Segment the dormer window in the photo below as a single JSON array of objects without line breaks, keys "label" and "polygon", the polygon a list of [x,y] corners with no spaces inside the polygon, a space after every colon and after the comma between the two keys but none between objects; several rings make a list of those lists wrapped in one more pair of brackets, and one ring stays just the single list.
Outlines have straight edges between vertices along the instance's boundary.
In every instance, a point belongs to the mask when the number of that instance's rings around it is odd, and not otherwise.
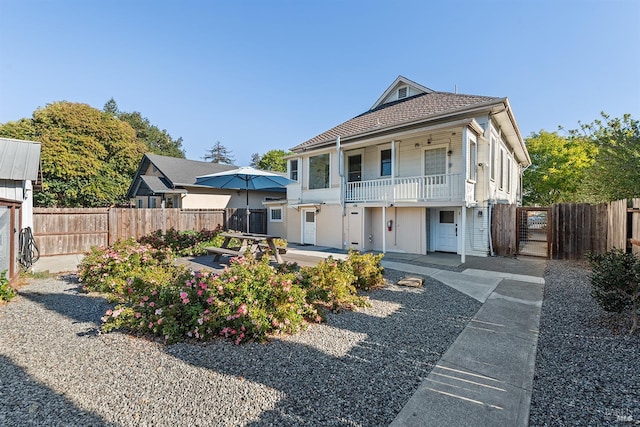
[{"label": "dormer window", "polygon": [[407,87],[403,87],[398,89],[398,99],[406,98],[407,96],[407,92],[408,88]]}]

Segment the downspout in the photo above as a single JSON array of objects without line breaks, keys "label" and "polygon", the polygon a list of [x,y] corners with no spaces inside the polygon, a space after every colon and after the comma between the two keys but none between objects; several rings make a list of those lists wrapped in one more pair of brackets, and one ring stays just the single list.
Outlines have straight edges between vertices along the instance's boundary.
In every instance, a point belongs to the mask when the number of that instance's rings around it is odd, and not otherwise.
[{"label": "downspout", "polygon": [[341,231],[342,249],[345,249],[345,224],[346,208],[344,200],[346,188],[344,180],[344,167],[343,160],[341,154],[341,140],[340,136],[336,136],[336,146],[337,154],[338,170],[340,185],[339,192],[340,190],[340,204],[342,212]]},{"label": "downspout", "polygon": [[521,167],[519,183],[519,199],[520,206],[523,206],[523,177],[524,173],[531,165],[531,164],[523,168]]},{"label": "downspout", "polygon": [[495,256],[492,239],[492,211],[493,203],[491,199],[490,198],[488,205],[488,238],[489,242],[490,256]]},{"label": "downspout", "polygon": [[[469,149],[467,140],[468,136],[468,128],[465,126],[462,133],[462,165],[463,187],[463,201],[461,209],[461,263],[464,264],[466,259],[466,212],[467,202],[466,198],[467,196],[466,191],[467,177],[468,149]],[[468,166],[472,168],[472,165]]]}]

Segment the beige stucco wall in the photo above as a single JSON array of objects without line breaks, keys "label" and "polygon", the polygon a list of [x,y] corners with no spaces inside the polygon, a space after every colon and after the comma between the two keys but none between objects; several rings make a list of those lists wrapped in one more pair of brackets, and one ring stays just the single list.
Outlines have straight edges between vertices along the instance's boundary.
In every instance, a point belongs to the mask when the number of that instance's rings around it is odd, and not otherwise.
[{"label": "beige stucco wall", "polygon": [[[287,240],[287,223],[289,211],[285,205],[271,205],[269,206],[264,206],[267,210],[267,234],[279,237]],[[278,208],[282,209],[282,221],[272,221],[271,216],[271,209],[278,209]]]},{"label": "beige stucco wall", "polygon": [[[190,187],[187,194],[182,199],[182,208],[191,209],[220,208],[246,208],[246,194],[244,190],[237,190],[211,189],[194,187]],[[263,201],[268,197],[273,198],[284,198],[286,194],[277,192],[249,191],[249,209],[264,209]],[[214,190],[216,194],[212,194]]]}]

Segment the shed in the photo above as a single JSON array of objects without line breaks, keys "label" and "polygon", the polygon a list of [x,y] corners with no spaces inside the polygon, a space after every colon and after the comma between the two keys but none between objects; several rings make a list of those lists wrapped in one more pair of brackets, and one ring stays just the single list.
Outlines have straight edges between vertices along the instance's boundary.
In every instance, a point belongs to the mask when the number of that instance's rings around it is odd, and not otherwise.
[{"label": "shed", "polygon": [[37,180],[40,161],[41,144],[37,142],[4,138],[0,138],[0,273],[6,270],[8,280],[13,281],[18,275],[19,269],[18,260],[20,251],[19,242],[19,234],[23,229],[33,226],[33,192],[32,181]]}]

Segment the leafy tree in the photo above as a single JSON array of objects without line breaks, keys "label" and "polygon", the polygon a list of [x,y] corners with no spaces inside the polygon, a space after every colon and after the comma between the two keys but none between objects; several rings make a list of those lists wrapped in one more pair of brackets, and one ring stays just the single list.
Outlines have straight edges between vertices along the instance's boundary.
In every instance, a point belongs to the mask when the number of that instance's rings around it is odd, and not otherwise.
[{"label": "leafy tree", "polygon": [[548,205],[561,202],[575,202],[580,201],[581,185],[594,161],[597,148],[589,139],[573,133],[566,137],[560,135],[556,132],[550,133],[543,130],[538,133],[534,133],[526,139],[526,144],[533,163],[523,174],[523,197],[525,205]]},{"label": "leafy tree", "polygon": [[117,104],[112,97],[103,107],[103,111],[116,117],[128,123],[136,132],[136,137],[141,141],[145,143],[149,152],[173,157],[184,158],[185,154],[182,148],[182,138],[180,137],[175,141],[165,129],[161,130],[156,126],[151,124],[149,120],[141,115],[141,113],[137,112],[128,113],[119,111]]},{"label": "leafy tree", "polygon": [[292,153],[284,150],[278,149],[270,150],[260,157],[260,161],[256,164],[259,169],[282,172],[286,172],[287,168],[287,162],[284,157]]},{"label": "leafy tree", "polygon": [[601,113],[603,120],[595,120],[592,124],[582,125],[580,131],[576,130],[572,132],[575,136],[582,133],[597,147],[595,162],[589,170],[584,183],[584,190],[594,202],[605,202],[627,198],[640,197],[640,121],[632,119],[631,115],[626,114],[621,118],[610,118],[606,113]]},{"label": "leafy tree", "polygon": [[34,192],[34,202],[37,206],[88,207],[108,206],[124,202],[127,190],[146,147],[136,139],[135,131],[129,124],[116,118],[112,115],[93,108],[86,104],[62,101],[48,105],[35,111],[32,119],[25,119],[0,125],[0,135],[7,137],[33,139],[41,142],[41,167],[43,178],[42,191]]},{"label": "leafy tree", "polygon": [[261,159],[261,157],[259,153],[253,153],[251,156],[250,166],[256,168],[258,168],[258,165]]},{"label": "leafy tree", "polygon": [[203,159],[212,163],[232,165],[235,160],[233,157],[231,150],[227,149],[220,141],[216,141],[216,143],[208,150],[207,150]]}]

